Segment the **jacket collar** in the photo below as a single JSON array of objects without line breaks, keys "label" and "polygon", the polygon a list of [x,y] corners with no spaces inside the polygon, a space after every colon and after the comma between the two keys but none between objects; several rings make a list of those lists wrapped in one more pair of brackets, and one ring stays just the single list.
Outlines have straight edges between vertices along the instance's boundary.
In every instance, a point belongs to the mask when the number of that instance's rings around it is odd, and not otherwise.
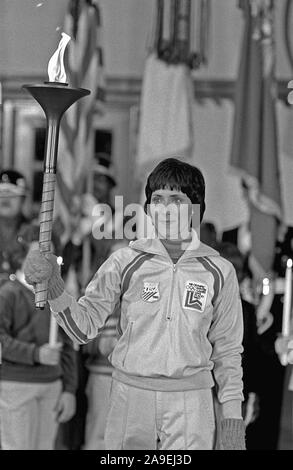
[{"label": "jacket collar", "polygon": [[[130,242],[129,246],[133,249],[138,251],[165,256],[169,256],[165,248],[160,239],[156,238],[141,238],[135,241]],[[192,230],[192,239],[190,243],[187,247],[184,254],[183,253],[182,258],[198,257],[207,256],[220,256],[218,252],[200,241],[195,230]]]}]

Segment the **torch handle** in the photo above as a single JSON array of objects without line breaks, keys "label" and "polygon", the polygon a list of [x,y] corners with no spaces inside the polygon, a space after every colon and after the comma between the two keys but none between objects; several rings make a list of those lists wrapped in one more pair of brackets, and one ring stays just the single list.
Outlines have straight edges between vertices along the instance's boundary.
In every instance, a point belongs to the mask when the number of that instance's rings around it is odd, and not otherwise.
[{"label": "torch handle", "polygon": [[[40,224],[39,243],[40,253],[47,253],[51,252],[51,240],[53,220],[54,196],[55,192],[56,174],[54,173],[50,173],[44,172],[42,198],[40,214]],[[35,304],[37,308],[44,309],[47,299],[48,281],[36,284],[35,293]]]}]

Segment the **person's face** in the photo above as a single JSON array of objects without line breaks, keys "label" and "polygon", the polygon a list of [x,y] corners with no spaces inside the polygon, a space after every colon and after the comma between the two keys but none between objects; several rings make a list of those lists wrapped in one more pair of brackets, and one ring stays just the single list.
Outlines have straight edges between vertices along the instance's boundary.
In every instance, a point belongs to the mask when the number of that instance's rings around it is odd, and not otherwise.
[{"label": "person's face", "polygon": [[11,218],[11,219],[17,216],[21,213],[23,202],[23,197],[21,196],[9,195],[1,195],[0,193],[0,217]]},{"label": "person's face", "polygon": [[110,199],[111,188],[112,188],[111,184],[107,176],[103,175],[98,175],[98,174],[94,176],[93,183],[93,193],[97,200],[102,203],[108,203]]},{"label": "person's face", "polygon": [[172,239],[184,239],[189,237],[192,213],[192,202],[186,194],[180,191],[169,189],[161,189],[153,192],[151,198],[151,203],[149,209],[149,215],[151,216],[154,226],[159,238]]}]

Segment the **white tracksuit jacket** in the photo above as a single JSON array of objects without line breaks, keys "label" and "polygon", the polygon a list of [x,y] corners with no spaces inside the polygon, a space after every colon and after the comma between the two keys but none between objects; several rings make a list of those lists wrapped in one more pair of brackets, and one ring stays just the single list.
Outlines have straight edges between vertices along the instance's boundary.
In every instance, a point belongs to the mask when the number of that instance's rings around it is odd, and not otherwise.
[{"label": "white tracksuit jacket", "polygon": [[125,383],[145,389],[174,391],[209,388],[215,384],[220,403],[232,400],[243,400],[242,389],[242,371],[241,362],[243,327],[242,310],[236,274],[233,265],[223,258],[214,250],[198,241],[194,231],[192,241],[175,266],[159,239],[140,239],[113,253],[100,268],[88,286],[84,296],[77,301],[65,292],[58,298],[50,301],[51,309],[62,327],[74,341],[82,344],[94,339],[116,307],[120,309],[120,318],[118,326],[118,342],[109,358],[114,368],[113,377]]}]

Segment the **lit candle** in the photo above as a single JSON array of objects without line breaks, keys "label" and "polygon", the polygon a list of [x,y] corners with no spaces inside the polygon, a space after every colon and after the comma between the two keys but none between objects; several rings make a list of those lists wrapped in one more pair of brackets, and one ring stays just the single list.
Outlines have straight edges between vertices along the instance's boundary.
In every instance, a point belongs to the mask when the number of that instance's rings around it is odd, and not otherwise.
[{"label": "lit candle", "polygon": [[[286,268],[285,281],[284,302],[283,307],[282,330],[282,337],[288,337],[290,333],[290,320],[291,312],[292,290],[292,259],[289,258],[287,261],[287,266]],[[288,363],[287,358],[287,354],[283,354],[281,357],[281,362],[284,366]]]},{"label": "lit candle", "polygon": [[272,304],[274,297],[274,283],[266,276],[262,281],[262,288],[260,301],[257,308],[256,312],[257,322],[257,328],[258,334],[262,334],[271,326],[273,319],[272,315],[270,312]]},{"label": "lit candle", "polygon": [[285,336],[289,336],[290,332],[290,320],[291,312],[292,290],[292,259],[288,259],[287,262],[286,272],[285,277],[285,288],[284,297],[283,312],[282,331],[282,335]]},{"label": "lit candle", "polygon": [[270,282],[268,278],[264,278],[263,281],[262,294],[266,296],[269,295],[270,291]]}]

